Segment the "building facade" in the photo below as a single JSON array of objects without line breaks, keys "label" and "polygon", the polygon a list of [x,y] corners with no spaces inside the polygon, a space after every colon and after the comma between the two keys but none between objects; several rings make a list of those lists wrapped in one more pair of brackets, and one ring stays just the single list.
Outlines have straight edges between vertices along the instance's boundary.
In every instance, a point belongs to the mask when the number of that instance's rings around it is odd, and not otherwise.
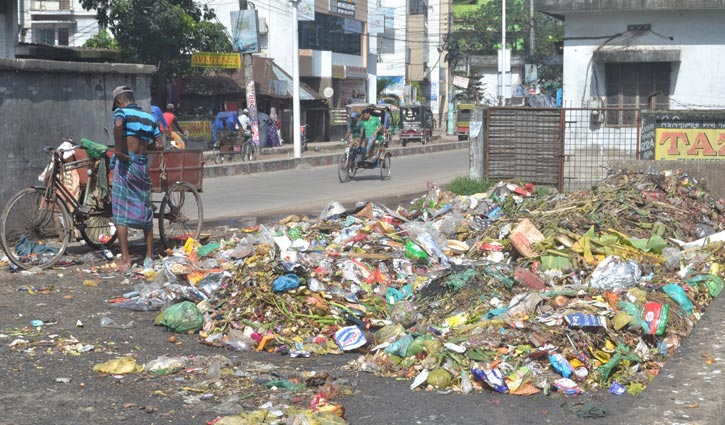
[{"label": "building facade", "polygon": [[719,74],[720,62],[725,60],[725,29],[721,24],[725,16],[725,0],[693,0],[685,2],[674,0],[627,2],[612,0],[586,1],[536,0],[537,10],[565,20],[565,30],[563,62],[563,106],[586,107],[609,107],[663,109],[725,109],[725,82]]},{"label": "building facade", "polygon": [[20,43],[28,43],[58,46],[81,47],[90,38],[99,33],[99,25],[97,21],[95,10],[87,11],[82,8],[79,0],[18,0],[19,12],[18,10],[19,28],[18,39]]}]

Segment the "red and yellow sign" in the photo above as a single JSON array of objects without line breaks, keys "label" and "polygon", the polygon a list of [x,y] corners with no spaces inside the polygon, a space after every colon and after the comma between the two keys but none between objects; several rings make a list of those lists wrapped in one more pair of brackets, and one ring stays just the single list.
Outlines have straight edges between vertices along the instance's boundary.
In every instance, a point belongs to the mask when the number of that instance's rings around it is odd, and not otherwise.
[{"label": "red and yellow sign", "polygon": [[725,129],[696,129],[690,128],[686,129],[678,128],[671,129],[667,128],[657,128],[655,132],[655,160],[689,160],[702,161],[725,160]]},{"label": "red and yellow sign", "polygon": [[241,68],[241,57],[240,53],[224,53],[202,52],[192,53],[192,61],[191,66],[194,67],[217,68],[232,68],[237,69]]}]

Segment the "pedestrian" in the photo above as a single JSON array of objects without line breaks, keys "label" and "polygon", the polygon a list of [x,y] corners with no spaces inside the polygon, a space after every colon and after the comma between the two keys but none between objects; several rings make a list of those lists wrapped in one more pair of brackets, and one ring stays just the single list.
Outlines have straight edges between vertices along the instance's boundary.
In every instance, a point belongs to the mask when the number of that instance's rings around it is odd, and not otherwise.
[{"label": "pedestrian", "polygon": [[164,147],[168,139],[170,139],[170,133],[169,126],[163,114],[163,110],[159,106],[151,104],[151,111],[153,116],[156,121],[160,131],[164,140]]},{"label": "pedestrian", "polygon": [[183,130],[178,122],[177,118],[174,113],[175,107],[173,103],[169,103],[167,106],[167,111],[163,113],[163,115],[167,122],[170,136],[170,143],[171,145],[180,149],[185,149],[185,143],[181,135],[182,134],[186,137],[188,137],[188,131]]},{"label": "pedestrian", "polygon": [[136,104],[132,90],[126,86],[118,86],[113,91],[113,120],[114,154],[115,160],[112,190],[112,212],[118,235],[121,251],[121,259],[117,269],[124,270],[130,267],[128,244],[128,227],[143,229],[146,250],[144,267],[149,268],[153,265],[153,213],[151,205],[151,184],[149,172],[147,150],[155,148],[163,150],[163,142],[158,125],[152,115],[145,112]]},{"label": "pedestrian", "polygon": [[274,123],[275,125],[275,129],[277,136],[279,144],[280,145],[284,144],[281,134],[281,121],[278,116],[275,107],[271,107],[273,108],[270,108],[270,118]]},{"label": "pedestrian", "polygon": [[382,135],[383,127],[380,119],[371,114],[372,110],[368,108],[362,111],[362,120],[361,124],[362,128],[362,133],[361,142],[365,142],[365,158],[368,158],[374,146],[376,140],[382,141]]}]

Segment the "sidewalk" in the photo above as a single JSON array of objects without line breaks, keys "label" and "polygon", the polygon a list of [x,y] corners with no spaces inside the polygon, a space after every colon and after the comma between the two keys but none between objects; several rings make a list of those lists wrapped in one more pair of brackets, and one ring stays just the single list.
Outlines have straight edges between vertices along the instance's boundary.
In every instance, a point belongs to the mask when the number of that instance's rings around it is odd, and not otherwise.
[{"label": "sidewalk", "polygon": [[[343,144],[338,141],[308,143],[308,151],[302,153],[302,158],[294,159],[294,149],[291,143],[279,147],[263,148],[255,161],[245,162],[236,160],[215,165],[213,158],[213,151],[205,151],[204,156],[205,161],[204,170],[204,177],[209,178],[285,170],[306,166],[312,167],[336,164],[343,149]],[[421,154],[457,149],[468,149],[469,141],[458,141],[456,136],[448,135],[441,131],[436,130],[432,140],[426,146],[419,143],[410,143],[404,148],[395,137],[387,150],[394,156],[401,156]]]}]

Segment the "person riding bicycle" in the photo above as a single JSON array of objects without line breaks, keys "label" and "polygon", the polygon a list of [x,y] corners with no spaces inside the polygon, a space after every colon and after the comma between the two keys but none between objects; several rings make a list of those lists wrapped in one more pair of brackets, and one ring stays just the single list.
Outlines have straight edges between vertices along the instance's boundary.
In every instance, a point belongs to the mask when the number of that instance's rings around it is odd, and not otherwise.
[{"label": "person riding bicycle", "polygon": [[349,117],[350,119],[347,127],[347,131],[343,138],[344,140],[349,139],[352,135],[352,140],[359,140],[361,135],[361,124],[359,120],[359,114],[356,112],[351,112]]},{"label": "person riding bicycle", "polygon": [[376,140],[382,143],[383,137],[383,126],[379,118],[376,117],[371,114],[372,110],[368,108],[362,111],[362,120],[360,124],[362,129],[362,133],[360,138],[360,142],[365,144],[365,158],[368,158],[374,146]]}]

